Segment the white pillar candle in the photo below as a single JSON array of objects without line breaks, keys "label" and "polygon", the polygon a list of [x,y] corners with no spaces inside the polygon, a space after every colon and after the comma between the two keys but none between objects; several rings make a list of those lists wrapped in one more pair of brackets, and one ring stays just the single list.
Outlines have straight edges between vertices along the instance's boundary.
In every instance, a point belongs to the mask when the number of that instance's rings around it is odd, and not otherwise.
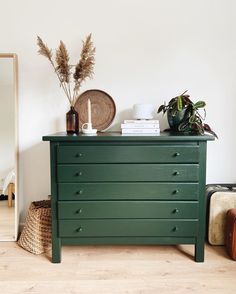
[{"label": "white pillar candle", "polygon": [[91,102],[89,98],[88,101],[88,123],[91,123]]}]

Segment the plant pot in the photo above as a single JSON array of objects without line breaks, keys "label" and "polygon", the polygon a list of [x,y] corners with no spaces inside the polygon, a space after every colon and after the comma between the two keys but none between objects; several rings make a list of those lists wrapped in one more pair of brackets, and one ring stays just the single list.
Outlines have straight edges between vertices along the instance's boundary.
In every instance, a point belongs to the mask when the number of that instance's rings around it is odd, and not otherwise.
[{"label": "plant pot", "polygon": [[75,134],[79,132],[79,120],[78,113],[73,106],[71,106],[69,111],[66,114],[66,128],[67,134]]},{"label": "plant pot", "polygon": [[177,111],[176,115],[173,116],[170,111],[167,111],[167,117],[169,125],[171,130],[175,131],[179,131],[178,128],[180,124],[183,120],[185,113],[185,109],[184,109],[180,111]]}]

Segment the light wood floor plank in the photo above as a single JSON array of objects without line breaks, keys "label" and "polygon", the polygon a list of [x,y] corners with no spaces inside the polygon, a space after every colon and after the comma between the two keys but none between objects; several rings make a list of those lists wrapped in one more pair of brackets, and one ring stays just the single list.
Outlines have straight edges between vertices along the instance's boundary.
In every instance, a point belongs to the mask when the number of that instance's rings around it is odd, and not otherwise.
[{"label": "light wood floor plank", "polygon": [[223,247],[206,246],[206,262],[197,264],[193,260],[193,246],[188,245],[180,246],[64,246],[62,250],[62,264],[54,264],[50,263],[50,254],[44,255],[34,255],[23,250],[15,242],[1,242],[0,247],[0,293],[5,294],[36,293],[83,294],[87,293],[100,294],[155,294],[170,294],[174,293],[179,294],[199,293],[204,294],[235,293],[236,271],[236,262],[229,259]]}]

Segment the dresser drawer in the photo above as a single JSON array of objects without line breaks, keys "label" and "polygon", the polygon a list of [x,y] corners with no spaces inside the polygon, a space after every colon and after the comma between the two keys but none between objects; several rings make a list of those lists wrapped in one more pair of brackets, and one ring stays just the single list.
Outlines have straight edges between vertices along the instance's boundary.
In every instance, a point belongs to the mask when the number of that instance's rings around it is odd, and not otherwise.
[{"label": "dresser drawer", "polygon": [[59,201],[58,206],[58,213],[59,219],[84,219],[111,218],[109,219],[126,218],[171,218],[175,219],[180,218],[191,218],[193,219],[198,218],[198,202],[190,201],[122,201]]},{"label": "dresser drawer", "polygon": [[194,236],[197,234],[197,230],[198,224],[197,220],[164,220],[136,219],[122,220],[112,219],[108,220],[100,219],[96,219],[92,220],[59,220],[59,237],[89,237],[128,236],[132,237],[133,236],[183,236],[181,237],[188,236]]},{"label": "dresser drawer", "polygon": [[58,196],[59,200],[123,200],[128,200],[143,199],[148,200],[152,199],[159,200],[197,200],[199,193],[199,183],[158,183],[154,182],[142,183],[137,182],[133,183],[110,183],[108,182],[104,183],[100,183],[62,183],[58,184]]},{"label": "dresser drawer", "polygon": [[176,145],[148,146],[150,145],[142,146],[99,146],[84,146],[76,145],[74,146],[58,146],[58,152],[57,157],[58,163],[197,163],[199,160],[199,149],[198,145],[192,145],[186,146]]},{"label": "dresser drawer", "polygon": [[115,182],[122,181],[126,182],[131,181],[170,181],[174,182],[183,181],[198,181],[199,175],[199,168],[198,164],[86,164],[70,164],[64,165],[62,164],[57,166],[58,178],[58,182],[95,182],[108,181]]}]

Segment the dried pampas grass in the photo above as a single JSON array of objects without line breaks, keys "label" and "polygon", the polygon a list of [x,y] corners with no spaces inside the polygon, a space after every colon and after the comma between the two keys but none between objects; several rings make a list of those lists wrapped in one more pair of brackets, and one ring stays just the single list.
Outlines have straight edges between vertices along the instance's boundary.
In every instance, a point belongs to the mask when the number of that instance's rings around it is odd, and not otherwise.
[{"label": "dried pampas grass", "polygon": [[95,62],[95,57],[94,59],[95,52],[95,48],[91,39],[91,34],[90,34],[83,43],[83,48],[80,56],[80,60],[78,64],[76,64],[75,69],[74,75],[73,76],[75,81],[75,85],[74,90],[76,95],[77,95],[80,89],[82,82],[86,80],[86,78],[92,78],[94,73],[93,74],[93,69]]},{"label": "dried pampas grass", "polygon": [[60,43],[59,47],[56,51],[56,60],[57,66],[56,68],[63,82],[69,83],[70,79],[70,70],[71,66],[69,64],[69,56],[65,45],[61,40]]},{"label": "dried pampas grass", "polygon": [[37,39],[37,43],[39,47],[38,53],[41,55],[42,55],[49,59],[50,62],[52,62],[52,58],[53,54],[52,55],[52,50],[48,48],[46,44],[42,41],[42,40],[38,35]]},{"label": "dried pampas grass", "polygon": [[[83,41],[83,45],[81,53],[79,62],[75,65],[71,65],[69,62],[69,55],[65,45],[61,40],[58,48],[56,51],[55,62],[53,59],[53,54],[51,48],[50,50],[38,35],[37,39],[37,44],[39,48],[38,53],[48,59],[53,67],[55,72],[66,95],[69,101],[71,106],[74,106],[78,96],[81,85],[87,78],[92,78],[94,73],[93,70],[95,62],[95,48],[92,41],[92,37],[91,34],[87,36],[85,41]],[[73,83],[74,81],[73,93],[71,90],[71,80],[73,74]],[[74,67],[74,71],[72,70]]]}]

